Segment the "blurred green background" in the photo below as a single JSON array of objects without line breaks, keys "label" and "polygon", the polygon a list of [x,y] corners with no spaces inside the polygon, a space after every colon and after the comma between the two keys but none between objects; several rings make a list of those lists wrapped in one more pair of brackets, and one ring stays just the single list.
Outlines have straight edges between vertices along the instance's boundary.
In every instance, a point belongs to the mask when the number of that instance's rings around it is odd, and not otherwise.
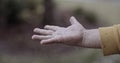
[{"label": "blurred green background", "polygon": [[0,0],[0,63],[120,63],[120,56],[118,55],[107,56],[103,56],[103,54],[101,50],[97,49],[92,49],[76,47],[72,47],[70,46],[57,44],[49,45],[41,45],[40,46],[39,41],[33,41],[30,37],[34,34],[33,31],[34,28],[37,27],[43,28],[45,24],[46,25],[55,25],[62,26],[66,27],[70,25],[69,20],[69,18],[74,15],[85,28],[90,29],[106,26],[109,26],[115,24],[119,24],[120,22],[120,1],[118,0]]}]

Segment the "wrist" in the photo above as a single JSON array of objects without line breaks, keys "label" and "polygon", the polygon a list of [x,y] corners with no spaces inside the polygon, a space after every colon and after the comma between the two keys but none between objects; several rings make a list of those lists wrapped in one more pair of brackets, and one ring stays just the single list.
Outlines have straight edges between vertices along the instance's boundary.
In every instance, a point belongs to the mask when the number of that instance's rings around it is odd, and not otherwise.
[{"label": "wrist", "polygon": [[90,30],[85,30],[83,34],[83,38],[81,43],[81,47],[90,48],[101,48],[101,46],[100,41],[101,43],[100,38],[99,30],[97,29],[92,29]]}]

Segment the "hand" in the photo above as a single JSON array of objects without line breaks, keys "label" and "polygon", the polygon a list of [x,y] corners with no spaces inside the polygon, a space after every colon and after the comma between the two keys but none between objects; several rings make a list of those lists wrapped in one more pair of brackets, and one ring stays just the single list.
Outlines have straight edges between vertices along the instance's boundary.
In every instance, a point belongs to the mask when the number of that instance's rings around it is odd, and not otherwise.
[{"label": "hand", "polygon": [[73,17],[71,17],[70,20],[71,26],[66,27],[68,28],[56,26],[47,25],[43,28],[45,29],[35,28],[34,31],[35,33],[39,33],[41,35],[34,35],[33,34],[32,39],[36,39],[41,40],[40,43],[43,44],[51,44],[58,43],[70,45],[75,45],[75,46],[82,42],[84,32],[86,29]]}]

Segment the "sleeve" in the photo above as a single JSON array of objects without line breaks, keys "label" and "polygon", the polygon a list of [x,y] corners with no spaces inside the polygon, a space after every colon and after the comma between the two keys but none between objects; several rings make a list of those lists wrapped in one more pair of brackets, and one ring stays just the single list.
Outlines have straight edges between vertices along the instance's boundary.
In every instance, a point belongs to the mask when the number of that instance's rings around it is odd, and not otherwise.
[{"label": "sleeve", "polygon": [[108,55],[116,54],[120,54],[120,25],[116,25],[108,27],[103,27],[99,28],[99,30],[101,38],[101,44],[103,52],[103,53],[105,56]]}]

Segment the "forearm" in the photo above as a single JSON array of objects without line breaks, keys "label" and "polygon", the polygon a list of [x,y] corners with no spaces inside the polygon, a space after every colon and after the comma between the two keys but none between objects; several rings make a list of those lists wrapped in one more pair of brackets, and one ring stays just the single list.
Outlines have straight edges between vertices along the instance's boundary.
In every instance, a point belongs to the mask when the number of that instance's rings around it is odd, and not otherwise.
[{"label": "forearm", "polygon": [[81,41],[81,47],[90,48],[101,48],[101,46],[100,41],[101,43],[99,31],[98,29],[90,29],[92,30],[88,30],[84,31],[82,43]]}]

